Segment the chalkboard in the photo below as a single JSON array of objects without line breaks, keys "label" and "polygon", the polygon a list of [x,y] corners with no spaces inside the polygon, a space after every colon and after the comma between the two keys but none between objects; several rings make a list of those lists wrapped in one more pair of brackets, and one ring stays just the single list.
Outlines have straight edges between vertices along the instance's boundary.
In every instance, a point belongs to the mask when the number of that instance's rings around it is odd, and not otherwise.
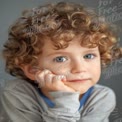
[{"label": "chalkboard", "polygon": [[[0,3],[0,51],[2,51],[4,42],[7,40],[7,36],[8,28],[16,19],[16,18],[20,16],[21,12],[25,9],[33,8],[33,7],[47,3],[54,2],[59,2],[60,0],[16,0],[9,0],[11,1],[5,0],[1,0]],[[102,72],[102,76],[99,82],[99,84],[102,84],[108,86],[114,90],[116,94],[117,101],[117,105],[115,109],[110,116],[110,122],[122,122],[122,87],[122,59],[112,62],[109,68],[105,70]],[[72,2],[81,3],[85,5],[86,6],[88,6],[96,11],[99,15],[104,16],[105,16],[107,21],[112,23],[116,25],[118,27],[118,31],[119,41],[120,45],[122,45],[122,37],[121,33],[122,23],[122,1],[120,0],[68,0],[66,1]],[[7,80],[13,79],[13,77],[6,73],[4,70],[5,65],[1,55],[0,53],[0,95],[1,93],[3,88]],[[0,104],[0,122],[10,122],[8,121],[6,116],[5,113],[2,108],[1,103]]]}]

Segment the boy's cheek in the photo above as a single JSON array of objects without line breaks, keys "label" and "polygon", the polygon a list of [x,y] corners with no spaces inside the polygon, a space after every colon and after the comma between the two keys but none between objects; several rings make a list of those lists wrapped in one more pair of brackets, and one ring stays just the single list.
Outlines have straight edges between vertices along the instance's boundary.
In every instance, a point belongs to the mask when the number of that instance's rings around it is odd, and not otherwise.
[{"label": "boy's cheek", "polygon": [[101,71],[97,71],[94,75],[93,73],[93,76],[92,76],[94,80],[94,81],[96,84],[99,80],[101,76]]},{"label": "boy's cheek", "polygon": [[57,75],[66,75],[68,73],[68,69],[64,66],[59,65],[61,66],[52,65],[54,64],[51,65],[49,64],[47,65],[45,65],[44,68],[49,70],[53,73]]},{"label": "boy's cheek", "polygon": [[65,76],[69,73],[63,69],[52,69],[54,68],[50,69],[53,74],[58,75],[65,75]]}]

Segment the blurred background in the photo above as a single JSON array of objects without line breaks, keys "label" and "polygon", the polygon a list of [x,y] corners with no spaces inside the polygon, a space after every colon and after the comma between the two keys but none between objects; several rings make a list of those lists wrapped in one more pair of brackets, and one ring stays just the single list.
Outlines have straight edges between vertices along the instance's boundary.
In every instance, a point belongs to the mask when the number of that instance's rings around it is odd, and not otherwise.
[{"label": "blurred background", "polygon": [[[0,96],[1,94],[6,82],[13,78],[15,78],[11,76],[4,71],[5,63],[4,65],[4,60],[2,59],[1,52],[3,48],[3,45],[7,39],[8,35],[8,27],[20,16],[22,11],[26,9],[32,8],[37,6],[42,5],[46,3],[53,3],[61,1],[62,0],[10,0],[12,1],[4,0],[0,0]],[[117,26],[118,30],[117,30],[119,38],[118,39],[121,46],[122,44],[122,29],[121,31],[122,25],[122,1],[120,0],[66,0],[69,2],[75,2],[80,4],[80,3],[93,9],[100,15],[103,16],[105,16],[107,21]],[[117,99],[117,105],[114,111],[111,113],[110,118],[110,122],[122,122],[122,59],[113,62],[111,64],[107,69],[103,70],[101,80],[100,78],[99,84],[102,84],[107,86],[113,89],[115,92]],[[1,101],[0,104],[0,122],[10,122],[7,117],[3,109],[2,108]]]}]

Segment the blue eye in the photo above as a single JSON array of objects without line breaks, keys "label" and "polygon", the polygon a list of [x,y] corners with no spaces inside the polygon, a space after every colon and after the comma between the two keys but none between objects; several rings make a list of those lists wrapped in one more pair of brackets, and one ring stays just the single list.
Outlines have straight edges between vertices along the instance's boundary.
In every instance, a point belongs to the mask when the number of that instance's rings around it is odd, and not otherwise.
[{"label": "blue eye", "polygon": [[57,57],[53,60],[56,62],[63,62],[67,60],[67,58],[63,56],[58,56],[60,57]]},{"label": "blue eye", "polygon": [[96,56],[93,54],[88,54],[83,57],[86,59],[92,59]]}]

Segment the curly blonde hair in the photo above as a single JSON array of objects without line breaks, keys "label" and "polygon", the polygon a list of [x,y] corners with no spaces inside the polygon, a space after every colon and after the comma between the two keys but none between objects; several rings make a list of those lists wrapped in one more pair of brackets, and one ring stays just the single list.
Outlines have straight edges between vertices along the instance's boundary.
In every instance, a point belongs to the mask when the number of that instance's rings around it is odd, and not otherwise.
[{"label": "curly blonde hair", "polygon": [[115,59],[120,58],[122,55],[122,51],[117,42],[117,38],[114,34],[109,25],[102,18],[98,16],[91,10],[81,5],[72,3],[62,2],[60,2],[56,4],[48,4],[44,6],[39,6],[39,7],[24,11],[21,17],[10,27],[8,41],[6,42],[4,46],[3,55],[6,61],[6,71],[15,76],[20,76],[25,79],[26,77],[20,67],[20,64],[24,64],[37,65],[38,54],[39,55],[41,54],[42,50],[41,50],[45,42],[45,38],[50,38],[54,45],[57,50],[59,49],[66,48],[71,40],[76,37],[80,35],[80,44],[85,47],[89,47],[90,48],[98,46],[100,52],[101,58],[101,65],[103,66],[107,66],[112,61]]}]

